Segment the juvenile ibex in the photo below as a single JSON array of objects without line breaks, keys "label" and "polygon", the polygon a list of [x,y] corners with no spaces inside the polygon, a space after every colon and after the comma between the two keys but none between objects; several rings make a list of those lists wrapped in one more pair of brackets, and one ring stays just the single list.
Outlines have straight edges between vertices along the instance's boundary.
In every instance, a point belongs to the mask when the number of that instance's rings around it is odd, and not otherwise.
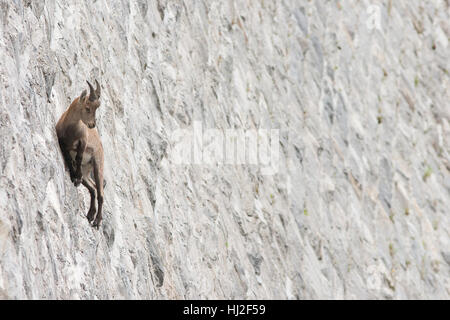
[{"label": "juvenile ibex", "polygon": [[[90,90],[89,96],[84,89],[80,96],[75,99],[61,117],[56,126],[56,130],[60,148],[66,165],[69,171],[71,180],[76,187],[81,183],[88,189],[91,197],[90,208],[87,215],[88,222],[93,222],[93,227],[98,228],[102,219],[103,192],[104,182],[103,176],[104,158],[103,147],[96,127],[95,113],[100,104],[99,98],[101,89],[96,79],[96,90],[94,90],[91,84],[87,80]],[[95,201],[97,194],[98,205],[97,214],[96,216]],[[95,180],[92,180],[92,173]]]}]

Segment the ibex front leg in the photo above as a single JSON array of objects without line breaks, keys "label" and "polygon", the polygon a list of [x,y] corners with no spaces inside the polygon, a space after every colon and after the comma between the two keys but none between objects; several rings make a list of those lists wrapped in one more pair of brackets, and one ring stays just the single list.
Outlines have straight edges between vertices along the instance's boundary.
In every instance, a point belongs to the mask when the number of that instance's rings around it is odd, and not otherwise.
[{"label": "ibex front leg", "polygon": [[81,139],[78,144],[77,148],[77,152],[75,160],[76,165],[75,174],[74,185],[77,187],[81,183],[82,179],[82,174],[81,167],[84,151],[85,153],[86,146],[87,144],[85,140]]},{"label": "ibex front leg", "polygon": [[75,178],[75,171],[72,163],[72,159],[70,155],[66,145],[62,139],[58,139],[59,144],[64,161],[69,171],[71,182],[74,182]]}]

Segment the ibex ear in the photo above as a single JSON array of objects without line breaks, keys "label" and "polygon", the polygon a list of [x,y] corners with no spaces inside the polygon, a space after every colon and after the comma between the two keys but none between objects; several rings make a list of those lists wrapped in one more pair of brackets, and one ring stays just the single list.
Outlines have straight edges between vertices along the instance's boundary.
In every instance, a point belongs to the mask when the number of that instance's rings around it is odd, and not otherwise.
[{"label": "ibex ear", "polygon": [[87,91],[85,90],[83,90],[80,96],[79,101],[85,100],[83,99],[86,97]]}]

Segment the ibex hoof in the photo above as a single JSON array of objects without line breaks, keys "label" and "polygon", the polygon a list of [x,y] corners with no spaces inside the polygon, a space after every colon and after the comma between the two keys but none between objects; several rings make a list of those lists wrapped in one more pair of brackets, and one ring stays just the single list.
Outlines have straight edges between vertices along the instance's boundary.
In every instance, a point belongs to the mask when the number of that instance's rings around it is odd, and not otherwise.
[{"label": "ibex hoof", "polygon": [[77,178],[75,178],[73,182],[76,188],[77,187],[80,185],[81,181],[81,179]]},{"label": "ibex hoof", "polygon": [[90,210],[87,215],[87,218],[90,224],[94,219],[95,215],[95,212],[96,214],[95,210]]},{"label": "ibex hoof", "polygon": [[101,222],[101,219],[95,219],[94,223],[91,225],[98,230]]}]

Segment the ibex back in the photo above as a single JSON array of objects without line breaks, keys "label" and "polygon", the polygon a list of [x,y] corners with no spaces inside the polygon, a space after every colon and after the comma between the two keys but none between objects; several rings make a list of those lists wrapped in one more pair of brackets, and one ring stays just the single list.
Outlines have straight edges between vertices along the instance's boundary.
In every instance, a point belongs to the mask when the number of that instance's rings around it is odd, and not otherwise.
[{"label": "ibex back", "polygon": [[[81,183],[88,189],[91,197],[90,208],[87,215],[89,221],[94,227],[98,228],[102,219],[102,214],[104,179],[103,178],[104,156],[102,144],[96,126],[95,113],[100,104],[99,100],[101,91],[100,87],[96,79],[96,90],[94,90],[91,84],[87,80],[90,90],[89,96],[84,89],[80,96],[75,99],[61,117],[56,126],[56,130],[59,144],[66,167],[69,171],[71,180],[76,187]],[[98,202],[97,215],[96,212],[95,203],[96,197]]]}]

